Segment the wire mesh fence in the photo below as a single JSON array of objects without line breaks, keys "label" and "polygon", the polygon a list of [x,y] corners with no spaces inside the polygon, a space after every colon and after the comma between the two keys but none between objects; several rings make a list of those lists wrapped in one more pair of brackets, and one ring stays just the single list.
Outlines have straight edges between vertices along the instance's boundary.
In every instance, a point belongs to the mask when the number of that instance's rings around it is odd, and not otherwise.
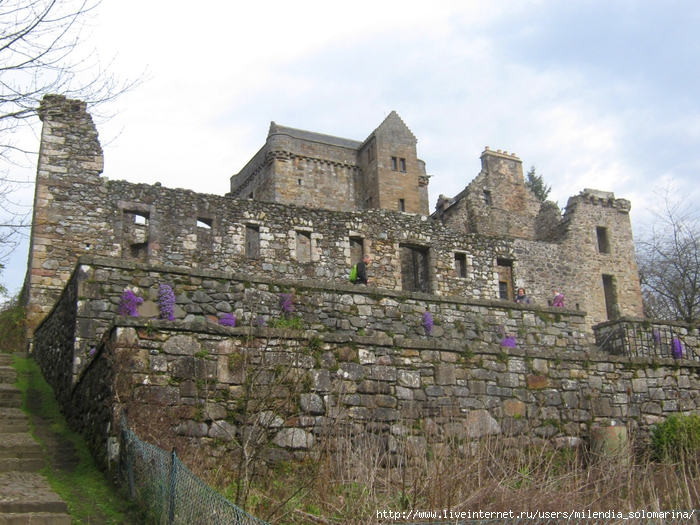
[{"label": "wire mesh fence", "polygon": [[263,525],[267,523],[250,515],[226,499],[199,479],[178,459],[175,451],[168,452],[142,440],[122,422],[122,445],[120,449],[120,472],[123,482],[128,489],[132,499],[138,502],[141,507],[148,515],[151,523],[162,525]]}]

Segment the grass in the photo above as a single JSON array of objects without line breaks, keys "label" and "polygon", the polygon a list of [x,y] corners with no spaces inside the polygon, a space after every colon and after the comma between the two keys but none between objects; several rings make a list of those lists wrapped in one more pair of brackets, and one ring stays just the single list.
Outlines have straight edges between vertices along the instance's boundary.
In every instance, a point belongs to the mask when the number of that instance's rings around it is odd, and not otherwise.
[{"label": "grass", "polygon": [[18,373],[17,387],[21,389],[23,396],[23,409],[30,414],[33,436],[49,451],[48,463],[42,472],[47,478],[52,487],[67,503],[75,525],[118,525],[139,523],[134,506],[123,498],[116,488],[96,466],[83,439],[69,428],[65,419],[61,413],[50,386],[45,382],[36,363],[30,358],[14,357],[14,367]]}]

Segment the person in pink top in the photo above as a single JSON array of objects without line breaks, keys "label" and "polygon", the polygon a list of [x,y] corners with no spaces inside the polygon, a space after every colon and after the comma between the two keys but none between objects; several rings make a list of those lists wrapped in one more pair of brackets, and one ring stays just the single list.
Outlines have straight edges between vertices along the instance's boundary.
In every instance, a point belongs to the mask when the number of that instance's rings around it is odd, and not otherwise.
[{"label": "person in pink top", "polygon": [[552,306],[555,307],[564,307],[564,295],[558,291],[554,291],[554,297],[552,301]]}]

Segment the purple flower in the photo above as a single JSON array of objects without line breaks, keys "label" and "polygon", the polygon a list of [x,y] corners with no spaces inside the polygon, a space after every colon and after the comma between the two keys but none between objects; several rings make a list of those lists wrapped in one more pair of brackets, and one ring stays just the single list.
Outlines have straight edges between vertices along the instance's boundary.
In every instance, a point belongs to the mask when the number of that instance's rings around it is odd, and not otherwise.
[{"label": "purple flower", "polygon": [[89,357],[93,357],[94,356],[96,352],[96,348],[94,347],[88,352]]},{"label": "purple flower", "polygon": [[138,309],[139,304],[143,303],[143,298],[136,296],[132,290],[126,289],[121,295],[118,308],[118,314],[122,316],[130,316],[137,317],[139,316]]},{"label": "purple flower", "polygon": [[679,359],[683,358],[683,343],[677,338],[673,338],[672,343],[672,357],[675,359]]},{"label": "purple flower", "polygon": [[261,327],[265,327],[266,325],[265,319],[261,316],[258,316],[256,320],[253,321],[253,326]]},{"label": "purple flower", "polygon": [[159,292],[158,303],[160,314],[160,318],[171,321],[175,320],[174,313],[175,301],[176,301],[174,293],[170,285],[164,283],[159,286]]},{"label": "purple flower", "polygon": [[516,340],[514,336],[508,336],[501,340],[501,346],[513,348],[516,348],[517,344]]},{"label": "purple flower", "polygon": [[226,313],[222,315],[218,322],[220,326],[226,326],[235,327],[236,325],[236,318],[233,314],[229,313]]},{"label": "purple flower", "polygon": [[659,331],[655,329],[653,329],[652,332],[652,336],[654,341],[657,345],[661,343],[661,335]]},{"label": "purple flower", "polygon": [[422,325],[427,335],[430,335],[434,325],[434,321],[432,316],[430,312],[428,311],[427,311],[423,314],[422,319]]},{"label": "purple flower", "polygon": [[294,310],[293,301],[293,294],[284,294],[284,293],[279,296],[280,309],[284,317],[288,317],[292,314]]}]

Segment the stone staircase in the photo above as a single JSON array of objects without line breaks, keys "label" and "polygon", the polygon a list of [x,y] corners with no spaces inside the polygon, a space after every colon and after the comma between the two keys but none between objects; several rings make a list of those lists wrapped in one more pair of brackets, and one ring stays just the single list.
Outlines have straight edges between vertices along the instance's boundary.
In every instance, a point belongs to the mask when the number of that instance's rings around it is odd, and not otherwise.
[{"label": "stone staircase", "polygon": [[38,472],[45,465],[44,452],[40,445],[30,436],[28,416],[21,410],[21,391],[13,385],[16,381],[16,372],[11,366],[12,359],[10,355],[0,355],[0,525],[70,525],[72,521],[66,504],[51,488],[45,477]]}]

